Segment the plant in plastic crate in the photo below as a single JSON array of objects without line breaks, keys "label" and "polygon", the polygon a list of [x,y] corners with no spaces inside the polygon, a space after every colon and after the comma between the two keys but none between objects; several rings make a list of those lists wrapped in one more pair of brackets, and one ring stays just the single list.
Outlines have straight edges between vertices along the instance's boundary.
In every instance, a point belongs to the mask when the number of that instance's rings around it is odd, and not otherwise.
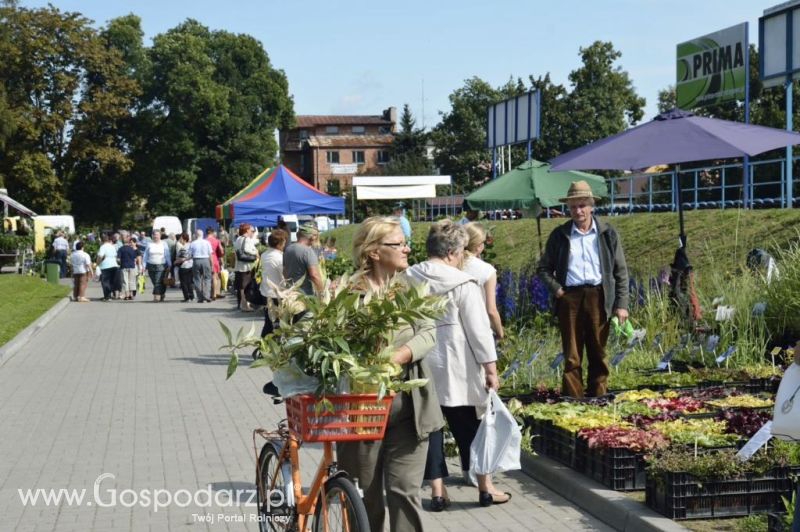
[{"label": "plant in plastic crate", "polygon": [[[401,367],[391,361],[392,339],[397,332],[413,323],[435,319],[444,311],[444,298],[429,295],[426,286],[409,283],[404,276],[395,276],[379,291],[367,287],[362,274],[341,277],[334,283],[327,282],[323,297],[318,298],[301,293],[297,284],[287,289],[277,287],[281,301],[279,309],[280,327],[272,334],[261,339],[253,334],[253,329],[246,335],[240,330],[234,337],[229,329],[220,322],[228,343],[221,348],[232,352],[228,368],[228,378],[235,372],[239,361],[237,352],[256,346],[261,354],[249,367],[269,366],[277,378],[284,373],[296,373],[289,380],[288,385],[308,383],[300,393],[313,393],[320,399],[316,408],[331,410],[333,405],[325,396],[340,392],[359,391],[376,393],[380,399],[389,391],[403,391],[426,385],[424,379],[400,381]],[[303,319],[295,320],[296,316],[304,313]],[[294,395],[282,392],[284,396]]]}]

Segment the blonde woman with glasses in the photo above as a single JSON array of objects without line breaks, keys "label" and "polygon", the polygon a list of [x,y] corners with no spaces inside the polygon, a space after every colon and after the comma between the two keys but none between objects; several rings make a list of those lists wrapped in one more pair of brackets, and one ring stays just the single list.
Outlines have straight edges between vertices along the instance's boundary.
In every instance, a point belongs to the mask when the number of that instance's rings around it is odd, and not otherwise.
[{"label": "blonde woman with glasses", "polygon": [[[429,435],[441,429],[444,423],[431,376],[425,358],[434,344],[435,334],[432,321],[408,323],[396,333],[391,341],[395,348],[392,360],[401,366],[405,379],[428,379],[428,385],[410,391],[397,393],[394,397],[385,437],[382,441],[368,442],[343,442],[337,444],[338,464],[353,477],[358,478],[364,491],[364,501],[368,512],[371,530],[384,531],[385,506],[384,489],[389,510],[390,529],[394,532],[415,532],[423,530],[421,515],[422,508],[420,494],[427,454]],[[355,282],[354,290],[362,292],[379,291],[388,286],[394,276],[408,267],[409,248],[399,222],[395,219],[386,217],[371,217],[361,224],[354,240],[354,259],[361,275]]]}]

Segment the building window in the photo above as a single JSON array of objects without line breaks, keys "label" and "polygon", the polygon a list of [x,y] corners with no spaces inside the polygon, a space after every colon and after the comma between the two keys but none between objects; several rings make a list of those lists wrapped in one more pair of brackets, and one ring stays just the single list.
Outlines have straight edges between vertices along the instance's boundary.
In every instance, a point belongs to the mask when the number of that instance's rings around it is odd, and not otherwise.
[{"label": "building window", "polygon": [[377,156],[378,164],[387,164],[390,160],[390,156],[389,151],[385,150],[381,150],[377,152]]},{"label": "building window", "polygon": [[339,130],[338,126],[326,126],[325,133],[328,135],[333,135],[338,134]]},{"label": "building window", "polygon": [[309,131],[305,129],[301,129],[300,131],[299,129],[299,139],[303,140],[308,139],[309,135],[308,132]]},{"label": "building window", "polygon": [[365,126],[352,126],[352,133],[358,135],[364,135],[366,132]]},{"label": "building window", "polygon": [[327,159],[327,163],[332,164],[338,164],[340,160],[338,151],[327,151],[326,153]]},{"label": "building window", "polygon": [[363,151],[353,151],[352,154],[352,159],[354,163],[360,164],[364,164],[365,162],[365,152]]}]

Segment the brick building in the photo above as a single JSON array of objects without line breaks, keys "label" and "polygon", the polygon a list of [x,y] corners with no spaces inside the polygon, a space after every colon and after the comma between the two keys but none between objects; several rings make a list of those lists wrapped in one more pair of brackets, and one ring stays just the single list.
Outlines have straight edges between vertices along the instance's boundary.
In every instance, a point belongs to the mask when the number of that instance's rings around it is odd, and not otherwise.
[{"label": "brick building", "polygon": [[397,122],[397,109],[391,106],[379,115],[300,115],[296,117],[296,127],[280,132],[279,139],[282,163],[309,183],[321,190],[336,194],[341,190],[350,187],[353,175],[368,173],[388,162]]}]

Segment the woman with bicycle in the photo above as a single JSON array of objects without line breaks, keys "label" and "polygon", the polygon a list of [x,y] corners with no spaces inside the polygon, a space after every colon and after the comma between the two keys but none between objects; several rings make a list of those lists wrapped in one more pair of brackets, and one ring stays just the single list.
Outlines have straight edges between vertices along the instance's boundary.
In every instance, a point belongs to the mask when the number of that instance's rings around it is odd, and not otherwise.
[{"label": "woman with bicycle", "polygon": [[[420,488],[422,483],[428,449],[428,435],[442,428],[444,423],[431,377],[427,386],[395,394],[384,439],[380,441],[350,442],[337,443],[338,464],[354,478],[358,479],[363,491],[371,529],[376,531],[384,529],[385,508],[383,492],[385,488],[389,512],[390,527],[393,532],[422,531]],[[354,239],[354,257],[362,276],[356,290],[378,290],[387,285],[391,278],[408,267],[409,248],[399,222],[395,218],[371,217],[362,223]],[[419,323],[411,323],[394,334],[393,343],[395,347],[393,362],[402,365],[404,377],[409,380],[430,377],[425,357],[434,344],[435,332],[432,321]]]}]

